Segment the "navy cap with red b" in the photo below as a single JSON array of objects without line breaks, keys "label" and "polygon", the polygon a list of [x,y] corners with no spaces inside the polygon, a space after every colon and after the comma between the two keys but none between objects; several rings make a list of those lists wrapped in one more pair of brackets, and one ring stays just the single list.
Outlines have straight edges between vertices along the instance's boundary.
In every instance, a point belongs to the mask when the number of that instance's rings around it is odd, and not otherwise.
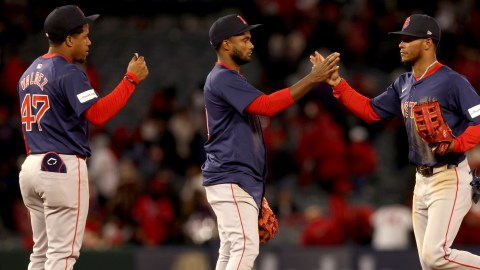
[{"label": "navy cap with red b", "polygon": [[67,5],[55,8],[47,17],[44,23],[44,29],[46,34],[49,39],[56,40],[63,40],[69,33],[69,32],[77,27],[82,26],[87,23],[95,21],[99,16],[98,14],[93,15],[86,17],[82,11],[78,6],[72,5]]},{"label": "navy cap with red b", "polygon": [[421,14],[414,14],[407,18],[405,21],[401,31],[393,32],[389,32],[389,34],[405,35],[410,36],[421,38],[431,38],[437,46],[439,42],[441,37],[441,30],[438,23],[434,18],[427,15]]},{"label": "navy cap with red b", "polygon": [[211,45],[216,49],[220,43],[224,40],[250,30],[257,27],[262,24],[249,25],[243,17],[239,15],[235,14],[230,14],[232,15],[227,15],[220,18],[215,21],[212,25],[209,30],[209,36]]}]

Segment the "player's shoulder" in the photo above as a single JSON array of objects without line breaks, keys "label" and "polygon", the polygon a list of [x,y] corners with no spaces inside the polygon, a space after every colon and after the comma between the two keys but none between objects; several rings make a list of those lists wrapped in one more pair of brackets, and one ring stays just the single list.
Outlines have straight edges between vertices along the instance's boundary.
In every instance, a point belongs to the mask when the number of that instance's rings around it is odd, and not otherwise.
[{"label": "player's shoulder", "polygon": [[437,73],[443,77],[446,78],[462,77],[462,75],[457,72],[450,67],[446,65],[442,65],[436,72]]},{"label": "player's shoulder", "polygon": [[224,65],[220,64],[216,64],[211,71],[209,75],[212,77],[218,78],[229,77],[233,75],[238,75],[238,72],[229,68]]},{"label": "player's shoulder", "polygon": [[211,71],[208,75],[207,79],[209,83],[218,86],[223,86],[230,83],[234,81],[242,78],[238,72],[222,65],[217,64]]},{"label": "player's shoulder", "polygon": [[441,79],[447,83],[453,84],[464,83],[470,83],[465,75],[459,73],[448,66],[444,65],[437,71],[439,74]]},{"label": "player's shoulder", "polygon": [[67,61],[64,57],[56,55],[54,56],[45,56],[45,55],[39,58],[45,68],[50,70],[53,77],[57,79],[61,79],[67,77],[71,75],[80,74],[84,73],[82,69],[76,64]]}]

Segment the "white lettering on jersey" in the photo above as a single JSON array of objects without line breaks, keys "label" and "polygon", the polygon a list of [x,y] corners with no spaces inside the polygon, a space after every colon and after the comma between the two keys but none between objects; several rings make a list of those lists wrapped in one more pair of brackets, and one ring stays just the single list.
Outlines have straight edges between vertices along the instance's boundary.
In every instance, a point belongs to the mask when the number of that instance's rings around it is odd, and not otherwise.
[{"label": "white lettering on jersey", "polygon": [[25,77],[20,80],[20,82],[22,90],[25,90],[28,86],[33,85],[37,85],[42,91],[44,90],[44,86],[48,83],[48,79],[45,77],[43,73],[36,71],[38,72],[33,72],[29,74]]},{"label": "white lettering on jersey", "polygon": [[84,103],[88,101],[97,97],[98,97],[96,93],[93,89],[91,89],[77,95],[77,97],[81,103]]},{"label": "white lettering on jersey", "polygon": [[468,109],[468,113],[469,112],[471,117],[474,118],[480,115],[480,104],[478,105],[477,105]]}]

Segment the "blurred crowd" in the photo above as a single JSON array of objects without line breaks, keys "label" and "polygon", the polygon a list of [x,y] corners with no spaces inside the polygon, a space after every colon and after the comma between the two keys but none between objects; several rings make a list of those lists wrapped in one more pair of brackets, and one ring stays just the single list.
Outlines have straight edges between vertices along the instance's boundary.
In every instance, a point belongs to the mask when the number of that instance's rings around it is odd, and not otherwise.
[{"label": "blurred crowd", "polygon": [[[410,203],[414,180],[414,168],[408,164],[406,139],[402,121],[398,119],[368,126],[334,101],[328,85],[319,85],[297,104],[273,118],[263,118],[263,123],[269,170],[266,196],[280,221],[280,233],[271,245],[295,244],[308,246],[353,244],[372,245],[379,249],[400,249],[412,246]],[[188,89],[188,100],[179,100],[179,89],[174,86],[159,88],[150,99],[144,101],[146,112],[138,123],[125,122],[112,128],[91,126],[92,157],[88,159],[90,183],[90,209],[83,247],[87,249],[102,249],[131,245],[152,246],[189,244],[208,245],[217,242],[215,218],[205,198],[200,168],[204,160],[203,144],[206,136],[202,84],[199,80],[196,88]],[[465,75],[476,89],[480,91],[480,2],[472,0],[451,1],[307,0],[257,0],[242,2],[237,11],[253,23],[263,23],[263,28],[252,34],[257,59],[260,64],[257,87],[267,93],[287,86],[309,71],[308,56],[316,49],[325,55],[333,51],[340,52],[342,60],[340,72],[361,94],[372,97],[382,92],[397,74],[408,70],[401,65],[397,39],[387,36],[387,32],[400,30],[406,17],[414,13],[425,13],[436,17],[443,29],[438,55],[440,62]],[[25,148],[22,137],[16,87],[18,79],[32,59],[24,59],[19,52],[27,36],[41,31],[42,19],[52,8],[40,8],[26,1],[4,1],[0,11],[1,62],[0,69],[0,206],[0,247],[9,243],[27,248],[32,246],[28,215],[22,202],[18,184],[19,167],[25,157]],[[480,210],[472,207],[456,240],[457,244],[479,244]],[[95,89],[102,89],[102,79],[94,65],[85,65],[85,70]],[[480,159],[479,149],[475,148],[469,154],[471,166],[477,166]],[[226,5],[226,1],[217,1],[217,5]],[[188,6],[191,1],[179,1]]]}]

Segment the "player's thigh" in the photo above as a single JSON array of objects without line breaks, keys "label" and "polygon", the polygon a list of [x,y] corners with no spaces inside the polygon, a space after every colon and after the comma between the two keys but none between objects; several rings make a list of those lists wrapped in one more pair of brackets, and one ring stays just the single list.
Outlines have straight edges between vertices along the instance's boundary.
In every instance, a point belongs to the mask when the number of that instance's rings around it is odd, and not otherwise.
[{"label": "player's thigh", "polygon": [[39,181],[38,175],[40,171],[40,157],[33,155],[26,158],[21,167],[19,175],[19,184],[21,193],[24,203],[28,208],[33,207],[43,207],[43,203],[40,197],[36,192],[36,186]]},{"label": "player's thigh", "polygon": [[444,173],[443,179],[437,179],[439,183],[432,188],[439,188],[431,194],[431,203],[428,210],[428,224],[425,233],[425,237],[424,241],[433,244],[438,244],[442,245],[445,243],[450,246],[459,230],[461,224],[464,217],[469,210],[471,206],[470,187],[464,177],[465,173],[452,170]]},{"label": "player's thigh", "polygon": [[233,248],[234,248],[237,242],[243,244],[245,240],[248,246],[249,242],[253,246],[258,246],[258,209],[256,204],[251,196],[237,185],[233,184],[224,184],[214,186],[206,187],[207,195],[208,200],[217,217],[217,220],[221,241]]}]

